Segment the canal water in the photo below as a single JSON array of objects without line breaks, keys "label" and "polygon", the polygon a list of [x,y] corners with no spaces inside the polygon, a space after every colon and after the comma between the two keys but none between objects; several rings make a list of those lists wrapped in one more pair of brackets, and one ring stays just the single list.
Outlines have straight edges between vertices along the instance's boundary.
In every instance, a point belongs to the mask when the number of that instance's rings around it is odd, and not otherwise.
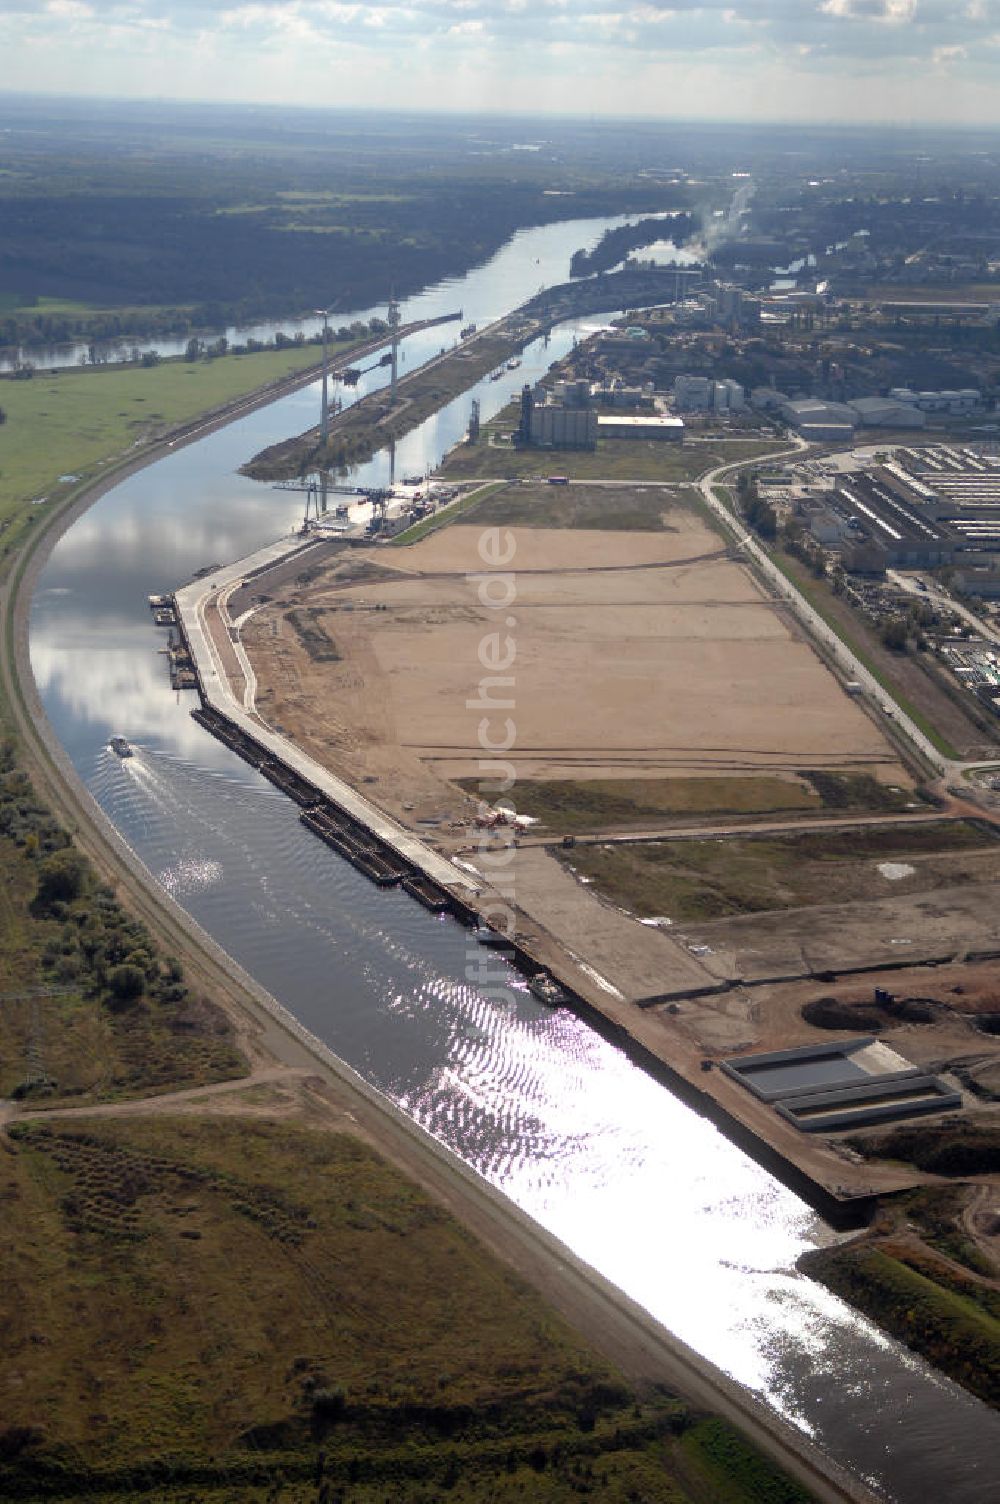
[{"label": "canal water", "polygon": [[[56,546],[35,594],[31,628],[32,662],[49,722],[93,796],[160,882],[251,973],[323,1041],[469,1164],[712,1362],[752,1389],[897,1504],[986,1504],[1000,1447],[1000,1419],[794,1269],[798,1255],[833,1236],[800,1199],[572,1015],[543,1008],[513,976],[514,1002],[500,1007],[466,982],[469,937],[453,920],[431,917],[401,891],[379,891],[301,827],[296,807],[190,720],[193,695],[172,694],[145,598],[182,583],[202,566],[230,561],[290,530],[301,514],[302,498],[245,480],[235,469],[258,449],[317,420],[315,384],[175,453],[117,486],[76,522]],[[460,306],[481,325],[564,275],[570,251],[596,239],[608,221],[524,231],[484,268],[408,302],[403,316],[414,319]],[[524,379],[532,380],[591,326],[566,325],[528,349],[509,382],[482,382],[399,444],[396,474],[424,469],[463,433],[473,394],[488,417]],[[440,347],[441,331],[427,331],[405,345],[410,364]],[[106,746],[112,733],[128,735],[137,755],[122,762]],[[362,482],[385,478],[387,460],[381,456],[351,477]]]}]

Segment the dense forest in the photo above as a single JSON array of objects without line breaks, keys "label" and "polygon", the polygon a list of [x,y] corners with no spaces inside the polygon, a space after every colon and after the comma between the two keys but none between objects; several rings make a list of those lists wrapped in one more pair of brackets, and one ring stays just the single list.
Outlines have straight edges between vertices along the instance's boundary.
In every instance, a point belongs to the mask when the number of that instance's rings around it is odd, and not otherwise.
[{"label": "dense forest", "polygon": [[32,116],[30,128],[5,128],[4,170],[0,174],[0,346],[188,330],[329,306],[346,311],[385,298],[393,285],[400,296],[480,263],[520,227],[599,214],[681,207],[686,189],[615,171],[565,144],[554,157],[483,139],[466,128],[422,127],[422,139],[402,121],[379,128],[331,113],[310,132],[231,115],[153,129],[146,117],[128,114],[115,130],[98,120],[72,125],[58,114]]}]

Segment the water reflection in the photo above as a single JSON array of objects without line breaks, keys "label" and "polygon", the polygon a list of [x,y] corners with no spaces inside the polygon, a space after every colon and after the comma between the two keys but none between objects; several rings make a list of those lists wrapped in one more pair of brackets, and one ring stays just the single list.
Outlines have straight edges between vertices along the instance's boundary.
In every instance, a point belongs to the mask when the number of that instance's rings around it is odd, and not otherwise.
[{"label": "water reflection", "polygon": [[[154,874],[216,939],[326,1043],[476,1169],[705,1356],[762,1394],[859,1473],[878,1478],[901,1504],[935,1495],[958,1504],[985,1504],[1000,1437],[1000,1421],[793,1270],[798,1253],[829,1235],[801,1201],[573,1016],[549,1011],[516,986],[512,1006],[499,1007],[465,982],[468,937],[451,921],[433,919],[401,892],[380,893],[303,829],[291,804],[190,720],[192,696],[171,694],[145,597],[180,582],[204,564],[236,558],[295,524],[302,498],[248,482],[234,471],[252,452],[313,420],[318,399],[314,390],[292,396],[163,460],[110,492],[61,539],[44,573],[32,614],[32,659],[49,720],[97,801]],[[501,310],[535,290],[535,268],[505,264],[495,284],[479,272],[459,291],[468,318]],[[399,471],[420,470],[463,431],[469,393],[399,446]],[[531,378],[573,341],[568,327],[527,353],[514,382]],[[126,733],[137,753],[123,762],[106,748],[111,733]],[[507,397],[506,382],[480,386],[486,414]],[[387,461],[380,457],[358,477],[379,478]]]}]

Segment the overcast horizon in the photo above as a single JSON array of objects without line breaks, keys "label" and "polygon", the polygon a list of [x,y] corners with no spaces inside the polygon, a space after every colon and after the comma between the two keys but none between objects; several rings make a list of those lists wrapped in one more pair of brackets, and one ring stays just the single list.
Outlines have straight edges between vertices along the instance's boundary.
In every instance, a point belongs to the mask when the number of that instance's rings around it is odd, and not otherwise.
[{"label": "overcast horizon", "polygon": [[416,0],[403,4],[334,0],[197,0],[0,0],[0,89],[11,92],[125,100],[378,108],[410,111],[773,124],[1000,127],[1000,0],[670,0],[670,5],[601,3],[595,0]]}]

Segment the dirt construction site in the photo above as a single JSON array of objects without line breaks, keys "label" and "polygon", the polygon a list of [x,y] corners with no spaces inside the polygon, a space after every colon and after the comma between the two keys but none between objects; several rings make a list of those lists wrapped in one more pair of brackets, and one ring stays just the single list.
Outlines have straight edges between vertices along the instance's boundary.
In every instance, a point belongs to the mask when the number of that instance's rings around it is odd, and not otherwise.
[{"label": "dirt construction site", "polygon": [[[957,808],[927,806],[876,718],[827,669],[782,603],[768,596],[687,495],[665,487],[578,494],[572,502],[537,485],[537,517],[522,525],[532,497],[515,487],[509,519],[502,498],[408,546],[329,547],[300,572],[260,580],[240,599],[241,635],[257,676],[256,710],[267,722],[437,847],[482,874],[485,836],[475,827],[505,776],[514,805],[536,813],[514,842],[512,885],[518,932],[539,959],[605,1016],[836,1192],[846,1181],[841,1153],[774,1121],[773,1111],[706,1066],[738,1050],[798,1046],[829,1035],[802,1016],[821,979],[849,975],[860,999],[871,994],[874,968],[917,968],[976,957],[977,995],[994,996],[995,901],[1000,845],[992,828]],[[965,1059],[991,1071],[997,1046],[945,998],[918,1034],[920,1059]],[[868,1169],[867,1185],[900,1184],[898,1171]],[[619,499],[629,524],[599,526]]]},{"label": "dirt construction site", "polygon": [[791,777],[808,767],[864,767],[890,783],[906,777],[877,726],[845,695],[777,605],[765,597],[695,510],[675,506],[657,532],[517,528],[503,533],[513,558],[500,570],[511,602],[502,609],[482,604],[479,577],[489,569],[479,554],[482,527],[456,525],[406,549],[355,549],[336,554],[319,573],[255,614],[242,632],[259,680],[258,707],[323,762],[353,778],[379,782],[378,801],[401,816],[442,823],[468,818],[467,803],[453,781],[482,775],[480,682],[492,679],[483,642],[498,632],[510,664],[484,694],[493,702],[513,702],[492,717],[514,722],[517,737],[506,755],[519,779],[641,778],[764,772]]}]

